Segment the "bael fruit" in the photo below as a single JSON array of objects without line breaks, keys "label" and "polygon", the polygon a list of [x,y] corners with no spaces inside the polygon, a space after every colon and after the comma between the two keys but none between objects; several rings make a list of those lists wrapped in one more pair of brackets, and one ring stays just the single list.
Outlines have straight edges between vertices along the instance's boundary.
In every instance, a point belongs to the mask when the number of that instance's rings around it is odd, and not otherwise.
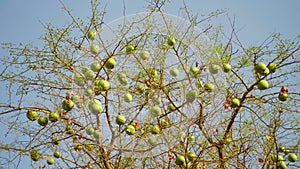
[{"label": "bael fruit", "polygon": [[132,100],[132,95],[130,93],[126,93],[124,96],[124,101],[127,102],[131,102]]},{"label": "bael fruit", "polygon": [[240,100],[236,98],[232,98],[231,101],[231,106],[232,108],[236,108],[236,107],[240,106]]},{"label": "bael fruit", "polygon": [[90,48],[91,53],[95,55],[99,53],[100,51],[100,49],[98,45],[94,44],[92,44]]},{"label": "bael fruit", "polygon": [[93,40],[96,38],[96,32],[92,30],[90,30],[87,35],[88,39]]},{"label": "bael fruit", "polygon": [[91,89],[89,88],[85,88],[87,89],[84,89],[84,95],[90,97],[92,97],[94,93],[95,92]]},{"label": "bael fruit", "polygon": [[283,161],[279,161],[277,164],[278,168],[281,169],[287,169],[286,163]]},{"label": "bael fruit", "polygon": [[56,136],[52,137],[51,143],[54,145],[59,145],[60,141],[61,140],[57,137]]},{"label": "bael fruit", "polygon": [[78,152],[81,151],[82,147],[83,146],[79,143],[75,143],[77,144],[74,144],[74,150]]},{"label": "bael fruit", "polygon": [[195,140],[195,136],[191,135],[187,135],[189,136],[187,138],[189,142],[193,142]]},{"label": "bael fruit", "polygon": [[90,65],[90,69],[95,72],[99,72],[101,67],[101,66],[98,62],[94,62]]},{"label": "bael fruit", "polygon": [[154,138],[150,138],[149,137],[148,142],[151,146],[155,146],[157,144],[157,140]]},{"label": "bael fruit", "polygon": [[129,125],[125,127],[127,128],[125,130],[128,135],[132,135],[135,134],[135,127],[133,125]]},{"label": "bael fruit", "polygon": [[135,86],[135,88],[138,94],[143,94],[145,91],[145,87],[143,85],[139,84]]},{"label": "bael fruit", "polygon": [[171,76],[175,77],[179,75],[179,70],[176,68],[171,68],[169,72]]},{"label": "bael fruit", "polygon": [[260,74],[264,75],[268,75],[270,72],[268,68],[266,68],[263,73]]},{"label": "bael fruit", "polygon": [[128,80],[126,74],[124,73],[119,73],[118,75],[118,79],[121,84],[123,85],[127,85],[128,84]]},{"label": "bael fruit", "polygon": [[217,74],[220,68],[218,65],[214,64],[210,64],[209,68],[209,72],[212,74]]},{"label": "bael fruit", "polygon": [[88,135],[93,135],[94,131],[94,128],[92,127],[90,127],[85,130]]},{"label": "bael fruit", "polygon": [[114,57],[110,57],[110,59],[109,57],[105,63],[105,67],[108,69],[113,69],[116,65],[116,59]]},{"label": "bael fruit", "polygon": [[38,161],[40,157],[40,156],[37,150],[31,150],[30,152],[30,156],[33,161]]},{"label": "bael fruit", "polygon": [[186,101],[190,103],[194,101],[196,98],[198,94],[196,90],[190,90],[186,95]]},{"label": "bael fruit", "polygon": [[93,135],[94,138],[98,138],[102,136],[102,132],[98,130],[94,130]]},{"label": "bael fruit", "polygon": [[62,108],[67,111],[70,111],[74,106],[74,102],[71,100],[67,100],[67,99],[63,101],[62,104]]},{"label": "bael fruit", "polygon": [[169,127],[169,123],[165,120],[161,120],[160,123],[161,128],[164,129],[168,128]]},{"label": "bael fruit", "polygon": [[75,74],[74,79],[75,84],[77,84],[79,86],[84,86],[85,84],[84,77],[79,74]]},{"label": "bael fruit", "polygon": [[90,100],[88,104],[88,107],[91,112],[91,113],[96,115],[101,113],[103,110],[102,105],[100,101],[96,99],[92,99],[94,100]]},{"label": "bael fruit", "polygon": [[84,75],[87,80],[91,80],[94,79],[95,75],[93,70],[89,69],[85,69],[83,72]]},{"label": "bael fruit", "polygon": [[161,108],[158,106],[153,106],[152,108],[151,106],[150,112],[153,117],[157,117],[161,115]]},{"label": "bael fruit", "polygon": [[135,49],[133,45],[129,44],[128,46],[127,44],[126,50],[126,54],[133,54]]},{"label": "bael fruit", "polygon": [[168,37],[167,42],[168,45],[170,46],[174,46],[176,42],[176,40],[172,37]]},{"label": "bael fruit", "polygon": [[195,153],[190,151],[187,153],[187,157],[189,161],[194,161],[197,157]]},{"label": "bael fruit", "polygon": [[296,154],[292,153],[288,155],[288,160],[291,162],[296,162],[297,161],[297,157]]},{"label": "bael fruit", "polygon": [[175,106],[171,103],[170,103],[167,108],[170,112],[172,112],[176,110],[176,106]]},{"label": "bael fruit", "polygon": [[55,151],[53,154],[54,157],[56,158],[60,158],[61,156],[60,152],[59,151]]},{"label": "bael fruit", "polygon": [[286,93],[280,92],[278,96],[278,99],[281,101],[286,101],[288,97],[288,94]]},{"label": "bael fruit", "polygon": [[223,64],[223,70],[225,73],[229,73],[227,72],[231,71],[232,68],[230,64],[226,63],[227,64]]},{"label": "bael fruit", "polygon": [[199,89],[203,87],[203,84],[201,80],[199,79],[198,78],[195,82],[196,87]]},{"label": "bael fruit", "polygon": [[190,72],[192,76],[193,74],[193,77],[197,77],[200,72],[198,68],[196,67],[191,66],[190,68]]},{"label": "bael fruit", "polygon": [[148,60],[150,56],[149,52],[144,50],[140,53],[140,58],[143,60]]},{"label": "bael fruit", "polygon": [[215,89],[214,84],[210,83],[206,83],[204,86],[205,91],[209,92],[213,92]]},{"label": "bael fruit", "polygon": [[74,130],[73,130],[72,126],[66,126],[65,130],[66,132],[66,134],[70,134],[70,135],[74,134]]},{"label": "bael fruit", "polygon": [[259,81],[259,83],[257,85],[258,89],[263,90],[265,90],[269,88],[269,86],[268,81],[264,80],[263,80]]},{"label": "bael fruit", "polygon": [[279,150],[280,152],[284,152],[285,148],[285,147],[281,145],[280,147],[279,145]]},{"label": "bael fruit", "polygon": [[180,165],[185,165],[186,163],[184,156],[180,155],[176,157],[175,164]]},{"label": "bael fruit", "polygon": [[44,117],[40,117],[38,120],[38,124],[42,126],[46,126],[48,123],[48,119],[45,115]]},{"label": "bael fruit", "polygon": [[39,114],[35,111],[34,110],[31,110],[27,111],[26,115],[29,120],[34,121],[38,119],[39,118]]},{"label": "bael fruit", "polygon": [[274,73],[276,71],[277,67],[278,66],[274,63],[270,63],[267,67],[271,73]]},{"label": "bael fruit", "polygon": [[101,91],[105,91],[109,90],[110,86],[110,82],[106,80],[102,79],[96,79],[94,83],[95,85],[95,87],[96,89]]},{"label": "bael fruit", "polygon": [[159,95],[154,95],[151,100],[153,100],[151,101],[155,104],[160,104],[161,102],[161,97],[157,96]]},{"label": "bael fruit", "polygon": [[55,163],[54,158],[52,157],[48,157],[47,162],[47,164],[52,165]]},{"label": "bael fruit", "polygon": [[126,118],[122,115],[117,115],[116,120],[115,120],[118,125],[124,125],[126,122]]},{"label": "bael fruit", "polygon": [[263,62],[260,62],[256,64],[254,68],[257,73],[263,74],[267,67],[266,66]]},{"label": "bael fruit", "polygon": [[160,133],[160,129],[158,125],[155,125],[151,127],[150,132],[155,135]]},{"label": "bael fruit", "polygon": [[51,122],[55,122],[59,120],[60,118],[59,114],[56,112],[50,112],[49,115],[49,117],[48,117]]}]

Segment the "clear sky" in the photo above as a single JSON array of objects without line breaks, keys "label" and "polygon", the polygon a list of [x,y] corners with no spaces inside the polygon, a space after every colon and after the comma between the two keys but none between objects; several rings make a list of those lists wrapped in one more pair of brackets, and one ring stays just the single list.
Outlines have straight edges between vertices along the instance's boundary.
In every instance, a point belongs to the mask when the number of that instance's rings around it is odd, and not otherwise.
[{"label": "clear sky", "polygon": [[[237,29],[241,29],[239,33],[241,41],[249,45],[258,45],[273,32],[281,32],[284,38],[294,38],[300,34],[300,0],[186,0],[189,7],[196,13],[205,14],[220,9],[226,9],[230,18],[235,17]],[[66,23],[70,20],[67,15],[62,9],[58,0],[0,0],[0,19],[1,23],[0,30],[0,43],[6,42],[19,43],[31,43],[34,45],[40,45],[41,41],[38,37],[45,32],[41,23],[46,23],[50,22],[54,25],[60,26]],[[145,12],[146,5],[145,0],[103,0],[103,5],[107,5],[106,9],[107,13],[105,21],[106,23],[123,16],[123,1],[125,1],[126,14],[131,14],[139,12]],[[74,14],[78,17],[85,18],[90,15],[90,5],[89,0],[62,0],[69,8],[73,9]],[[172,14],[177,15],[178,9],[183,5],[182,0],[171,0],[172,4],[167,6],[166,11]],[[1,48],[0,50],[0,57],[6,54]],[[225,23],[225,27],[229,26],[228,21],[221,21]],[[0,86],[1,90],[4,87]]]}]

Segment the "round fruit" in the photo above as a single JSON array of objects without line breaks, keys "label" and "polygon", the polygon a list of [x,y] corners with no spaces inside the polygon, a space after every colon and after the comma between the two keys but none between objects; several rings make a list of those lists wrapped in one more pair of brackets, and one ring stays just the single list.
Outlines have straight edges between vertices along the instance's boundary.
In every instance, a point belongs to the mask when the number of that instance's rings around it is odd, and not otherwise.
[{"label": "round fruit", "polygon": [[100,101],[96,99],[92,99],[94,100],[90,100],[88,104],[88,107],[91,112],[92,113],[96,115],[101,113],[103,110],[102,105]]},{"label": "round fruit", "polygon": [[199,79],[198,78],[195,82],[195,84],[198,89],[203,87],[203,84],[201,80]]},{"label": "round fruit", "polygon": [[187,138],[189,142],[193,142],[195,140],[195,136],[191,135],[187,135],[189,136]]},{"label": "round fruit", "polygon": [[176,68],[171,68],[169,73],[170,73],[171,76],[175,77],[179,75],[179,70]]},{"label": "round fruit", "polygon": [[274,63],[271,63],[267,66],[270,72],[273,73],[276,71],[277,67],[278,66]]},{"label": "round fruit", "polygon": [[90,69],[95,72],[98,72],[100,70],[101,66],[98,62],[94,62],[90,65]]},{"label": "round fruit", "polygon": [[174,38],[170,37],[167,39],[167,44],[170,46],[174,46],[176,42],[176,40]]},{"label": "round fruit", "polygon": [[198,94],[196,90],[190,90],[186,95],[186,101],[189,102],[193,102],[196,98]]},{"label": "round fruit", "polygon": [[130,54],[134,53],[135,48],[134,47],[133,45],[128,45],[126,48],[126,54]]},{"label": "round fruit", "polygon": [[284,160],[283,156],[279,155],[275,156],[277,155],[271,154],[270,155],[271,159],[273,162],[282,161]]},{"label": "round fruit", "polygon": [[139,94],[143,94],[145,90],[145,87],[143,85],[139,84],[135,86],[135,88],[138,93]]},{"label": "round fruit", "polygon": [[27,118],[32,121],[34,121],[38,119],[39,118],[39,114],[37,112],[33,110],[29,110],[26,114]]},{"label": "round fruit", "polygon": [[33,161],[38,161],[40,157],[40,156],[37,150],[31,150],[30,152],[30,156]]},{"label": "round fruit", "polygon": [[132,100],[132,95],[130,93],[126,93],[124,96],[124,101],[127,102],[131,102]]},{"label": "round fruit", "polygon": [[260,62],[256,64],[254,68],[256,72],[261,73],[259,74],[263,74],[267,67],[266,66],[263,62]]},{"label": "round fruit", "polygon": [[167,108],[170,112],[172,112],[176,110],[176,107],[171,103],[170,103]]},{"label": "round fruit", "polygon": [[227,64],[223,64],[223,70],[225,73],[229,73],[227,72],[231,71],[232,68],[230,64],[226,63]]},{"label": "round fruit", "polygon": [[93,135],[94,131],[94,128],[92,127],[90,127],[85,130],[88,135]]},{"label": "round fruit", "polygon": [[291,162],[296,162],[297,161],[297,157],[296,154],[292,153],[288,155],[288,160]]},{"label": "round fruit", "polygon": [[209,67],[209,72],[212,74],[217,74],[220,68],[219,66],[215,64],[211,64]]},{"label": "round fruit", "polygon": [[185,165],[186,161],[185,163],[185,159],[184,156],[180,155],[176,157],[175,163],[178,165]]},{"label": "round fruit", "polygon": [[118,79],[121,84],[123,85],[127,85],[128,84],[128,80],[125,73],[119,73],[118,75]]},{"label": "round fruit", "polygon": [[161,128],[164,129],[168,128],[169,127],[169,123],[165,120],[161,120],[160,123]]},{"label": "round fruit", "polygon": [[200,72],[198,68],[196,67],[192,67],[194,66],[190,67],[190,73],[195,77],[197,77]]},{"label": "round fruit", "polygon": [[105,67],[108,69],[113,69],[116,65],[116,61],[114,57],[110,57],[105,63]]},{"label": "round fruit", "polygon": [[78,95],[73,95],[71,98],[72,101],[76,103],[78,103],[79,99],[80,101],[80,96]]},{"label": "round fruit", "polygon": [[270,72],[268,68],[266,68],[264,72],[260,74],[264,75],[268,75]]},{"label": "round fruit", "polygon": [[269,85],[267,81],[266,80],[262,80],[258,82],[260,83],[257,84],[258,89],[263,90],[270,88],[269,87]]},{"label": "round fruit", "polygon": [[59,114],[56,112],[50,112],[49,116],[49,120],[52,122],[55,122],[59,120],[60,118]]},{"label": "round fruit", "polygon": [[94,130],[93,134],[94,138],[98,138],[102,136],[102,135],[101,131],[97,130]]},{"label": "round fruit", "polygon": [[232,98],[231,101],[231,106],[232,108],[236,108],[236,107],[240,106],[240,100],[236,98]]},{"label": "round fruit", "polygon": [[54,157],[56,158],[60,158],[61,156],[60,152],[59,151],[55,151],[53,154]]},{"label": "round fruit", "polygon": [[126,122],[126,118],[122,115],[117,115],[116,119],[116,123],[119,125],[124,125]]},{"label": "round fruit", "polygon": [[160,133],[160,129],[158,125],[155,125],[151,127],[150,132],[155,135]]},{"label": "round fruit", "polygon": [[62,108],[67,111],[70,111],[74,106],[74,102],[71,100],[64,100],[62,103]]},{"label": "round fruit", "polygon": [[94,71],[90,69],[87,69],[84,71],[84,75],[87,80],[91,80],[94,79],[95,73],[94,75]]},{"label": "round fruit", "polygon": [[88,141],[84,143],[84,146],[87,150],[92,151],[94,149],[94,145],[89,141]]},{"label": "round fruit", "polygon": [[150,112],[153,117],[157,117],[161,115],[161,108],[158,106],[153,106],[152,108],[151,106]]},{"label": "round fruit", "polygon": [[155,146],[157,144],[157,140],[154,138],[149,138],[148,141],[151,146]]},{"label": "round fruit", "polygon": [[70,126],[68,126],[65,128],[66,134],[70,134],[70,135],[74,134],[74,131],[72,127]]},{"label": "round fruit", "polygon": [[145,60],[149,59],[150,55],[149,52],[144,50],[144,52],[143,50],[140,54],[140,58],[143,60]]},{"label": "round fruit", "polygon": [[129,125],[125,127],[127,128],[125,130],[128,135],[132,135],[135,134],[135,127],[133,125]]},{"label": "round fruit", "polygon": [[110,82],[106,80],[102,79],[96,79],[94,83],[97,90],[104,91],[105,91],[109,90],[110,86]]},{"label": "round fruit", "polygon": [[52,137],[51,143],[54,145],[59,145],[60,141],[61,140],[57,137],[56,136]]},{"label": "round fruit", "polygon": [[84,95],[90,97],[92,97],[94,93],[95,92],[91,89],[89,88],[85,88],[87,89],[84,89]]},{"label": "round fruit", "polygon": [[82,145],[80,143],[76,143],[75,145],[74,143],[74,150],[78,152],[79,151],[82,149]]},{"label": "round fruit", "polygon": [[280,92],[278,96],[278,99],[281,101],[286,101],[288,97],[288,94],[286,93]]},{"label": "round fruit", "polygon": [[284,152],[285,148],[285,147],[281,145],[280,147],[279,145],[279,151]]},{"label": "round fruit", "polygon": [[55,162],[53,158],[52,157],[48,157],[47,162],[49,165],[53,165]]},{"label": "round fruit", "polygon": [[209,92],[213,92],[215,89],[214,84],[210,83],[206,83],[204,86],[205,91]]},{"label": "round fruit", "polygon": [[187,154],[187,156],[188,160],[193,161],[197,158],[196,154],[193,152],[189,151]]},{"label": "round fruit", "polygon": [[85,83],[84,78],[84,77],[79,74],[75,74],[74,79],[75,84],[77,84],[79,86],[84,86]]},{"label": "round fruit", "polygon": [[44,116],[44,117],[39,118],[38,120],[38,124],[42,126],[46,126],[48,123],[48,118]]},{"label": "round fruit", "polygon": [[286,163],[283,161],[279,161],[277,164],[279,169],[287,169]]},{"label": "round fruit", "polygon": [[290,153],[290,150],[286,149],[285,148],[283,152],[285,153],[283,154],[286,154]]},{"label": "round fruit", "polygon": [[88,39],[93,40],[96,38],[96,32],[92,30],[90,30],[87,35],[88,37]]},{"label": "round fruit", "polygon": [[92,44],[90,48],[91,53],[95,55],[99,53],[100,51],[100,49],[98,45],[94,44]]},{"label": "round fruit", "polygon": [[224,142],[226,145],[230,144],[232,140],[230,138],[226,138]]}]

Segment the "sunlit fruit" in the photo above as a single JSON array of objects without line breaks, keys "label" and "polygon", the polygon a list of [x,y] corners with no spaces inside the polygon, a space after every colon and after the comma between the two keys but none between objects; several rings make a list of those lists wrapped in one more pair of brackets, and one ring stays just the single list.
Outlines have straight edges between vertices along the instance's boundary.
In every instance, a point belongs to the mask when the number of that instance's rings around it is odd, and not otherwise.
[{"label": "sunlit fruit", "polygon": [[51,143],[54,145],[59,145],[60,143],[60,139],[58,137],[54,136],[55,137],[52,137]]},{"label": "sunlit fruit", "polygon": [[277,164],[278,168],[281,169],[287,169],[286,163],[283,161],[279,161]]},{"label": "sunlit fruit", "polygon": [[160,127],[163,129],[165,129],[169,127],[170,126],[168,121],[164,120],[161,120],[160,123]]},{"label": "sunlit fruit", "polygon": [[263,62],[260,62],[256,64],[254,68],[256,72],[259,72],[257,73],[263,74],[267,67]]},{"label": "sunlit fruit", "polygon": [[102,79],[96,79],[94,83],[95,85],[95,87],[96,89],[101,91],[105,91],[109,90],[110,86],[110,82],[106,80]]},{"label": "sunlit fruit", "polygon": [[129,125],[125,127],[127,128],[125,130],[128,135],[132,135],[135,134],[135,127],[133,125]]},{"label": "sunlit fruit", "polygon": [[172,112],[176,110],[176,107],[171,103],[170,103],[167,108],[170,112]]},{"label": "sunlit fruit", "polygon": [[126,50],[126,54],[130,54],[134,53],[135,48],[134,47],[134,46],[129,44],[128,46],[127,44]]},{"label": "sunlit fruit", "polygon": [[281,145],[280,147],[279,145],[279,151],[284,152],[285,148],[285,147]]},{"label": "sunlit fruit", "polygon": [[150,138],[149,137],[148,142],[151,146],[155,146],[157,144],[157,140],[154,138]]},{"label": "sunlit fruit", "polygon": [[74,106],[74,102],[71,100],[67,100],[67,99],[63,101],[62,104],[62,108],[67,111],[70,111]]},{"label": "sunlit fruit", "polygon": [[127,85],[128,84],[128,80],[126,74],[124,73],[119,73],[117,76],[117,77],[119,81],[122,85]]},{"label": "sunlit fruit", "polygon": [[217,74],[220,68],[218,65],[214,64],[210,64],[209,67],[209,72],[212,74]]},{"label": "sunlit fruit", "polygon": [[74,79],[75,84],[77,84],[79,86],[84,86],[85,84],[85,82],[84,77],[79,74],[75,74]]},{"label": "sunlit fruit", "polygon": [[171,68],[169,72],[171,76],[175,77],[179,75],[179,70],[178,69],[174,67],[175,68]]},{"label": "sunlit fruit", "polygon": [[270,154],[271,159],[273,162],[282,161],[284,160],[283,156],[279,155],[276,156],[275,154]]},{"label": "sunlit fruit", "polygon": [[48,119],[45,115],[44,117],[40,117],[38,120],[38,124],[42,126],[46,126],[48,123]]},{"label": "sunlit fruit", "polygon": [[259,81],[259,83],[257,84],[257,88],[261,90],[264,90],[269,88],[269,86],[268,81],[264,80],[263,80]]},{"label": "sunlit fruit", "polygon": [[155,135],[160,133],[160,129],[158,125],[155,125],[151,127],[150,132]]},{"label": "sunlit fruit", "polygon": [[96,115],[101,113],[103,110],[102,105],[100,101],[96,99],[92,99],[94,100],[90,100],[88,104],[88,107],[91,113]]},{"label": "sunlit fruit", "polygon": [[288,155],[288,160],[291,162],[296,162],[297,160],[297,155],[293,153],[292,153]]},{"label": "sunlit fruit", "polygon": [[40,157],[40,156],[37,150],[31,150],[30,152],[30,156],[33,161],[38,161]]},{"label": "sunlit fruit", "polygon": [[284,154],[289,154],[290,152],[290,150],[288,149],[284,149],[283,153],[284,151]]},{"label": "sunlit fruit", "polygon": [[209,92],[213,92],[215,89],[214,84],[210,83],[206,83],[204,86],[205,91]]},{"label": "sunlit fruit", "polygon": [[195,82],[196,87],[199,89],[203,87],[203,84],[201,80],[199,79],[198,78]]},{"label": "sunlit fruit", "polygon": [[231,101],[231,106],[232,108],[236,108],[236,107],[240,106],[240,100],[236,98],[232,98]]},{"label": "sunlit fruit", "polygon": [[189,161],[194,161],[197,157],[195,153],[190,151],[187,153],[187,157]]},{"label": "sunlit fruit", "polygon": [[85,130],[88,135],[93,135],[94,131],[94,128],[92,127],[90,127]]},{"label": "sunlit fruit", "polygon": [[75,145],[74,143],[74,150],[78,152],[82,149],[82,145],[80,143],[76,143]]},{"label": "sunlit fruit", "polygon": [[191,135],[187,135],[189,136],[187,138],[189,142],[193,142],[195,140],[195,136]]},{"label": "sunlit fruit", "polygon": [[286,101],[288,98],[288,94],[286,93],[280,92],[278,96],[278,99],[281,101]]},{"label": "sunlit fruit", "polygon": [[175,38],[171,37],[168,37],[167,42],[168,45],[170,46],[174,46],[176,42]]},{"label": "sunlit fruit", "polygon": [[190,67],[190,72],[193,77],[197,77],[198,76],[200,72],[198,68],[193,66]]},{"label": "sunlit fruit", "polygon": [[227,72],[231,71],[232,68],[230,64],[226,63],[227,64],[223,64],[223,70],[225,73],[229,73]]},{"label": "sunlit fruit", "polygon": [[52,157],[48,157],[47,162],[47,164],[52,165],[55,163],[54,158]]},{"label": "sunlit fruit", "polygon": [[94,79],[95,75],[93,70],[89,69],[85,69],[83,73],[84,73],[84,75],[87,80],[91,80]]},{"label": "sunlit fruit", "polygon": [[260,74],[264,75],[268,75],[270,72],[268,68],[266,68],[263,73]]},{"label": "sunlit fruit", "polygon": [[116,123],[119,125],[124,125],[126,122],[126,120],[125,116],[121,115],[117,115],[116,119]]},{"label": "sunlit fruit", "polygon": [[94,130],[93,135],[94,138],[98,138],[102,136],[102,132],[98,130]]},{"label": "sunlit fruit", "polygon": [[61,156],[60,152],[59,151],[55,151],[53,154],[54,157],[56,158],[60,158]]},{"label": "sunlit fruit", "polygon": [[108,69],[113,69],[116,65],[116,59],[114,57],[110,57],[105,63],[105,67]]},{"label": "sunlit fruit", "polygon": [[94,92],[91,88],[88,88],[84,89],[84,95],[90,97],[92,97],[94,93]]},{"label": "sunlit fruit", "polygon": [[138,94],[143,94],[145,91],[145,87],[143,85],[139,84],[135,86],[135,88]]},{"label": "sunlit fruit", "polygon": [[78,95],[73,95],[71,98],[72,101],[76,103],[78,103],[79,99],[80,101],[80,96]]},{"label": "sunlit fruit", "polygon": [[84,143],[84,146],[87,150],[92,151],[94,149],[94,145],[89,141],[88,141]]},{"label": "sunlit fruit", "polygon": [[190,90],[186,95],[186,101],[189,102],[193,102],[196,98],[198,96],[198,92],[195,90]]},{"label": "sunlit fruit", "polygon": [[232,140],[230,138],[226,138],[224,141],[225,144],[228,145],[230,144]]},{"label": "sunlit fruit", "polygon": [[51,122],[55,122],[59,120],[60,118],[59,114],[56,112],[50,112],[49,115],[49,119]]},{"label": "sunlit fruit", "polygon": [[178,165],[185,165],[186,163],[184,156],[180,155],[179,154],[176,158],[175,163]]},{"label": "sunlit fruit", "polygon": [[130,93],[126,93],[124,96],[124,101],[127,102],[131,102],[132,100],[132,95]]},{"label": "sunlit fruit", "polygon": [[270,63],[267,67],[271,73],[274,73],[276,71],[277,67],[278,66],[274,63]]},{"label": "sunlit fruit", "polygon": [[92,44],[90,48],[91,53],[96,55],[97,54],[100,52],[100,49],[98,45],[94,44]]},{"label": "sunlit fruit", "polygon": [[98,62],[94,62],[90,65],[90,69],[95,72],[98,72],[100,70],[101,66]]},{"label": "sunlit fruit", "polygon": [[27,111],[26,115],[29,120],[34,121],[38,119],[39,118],[39,114],[35,111],[34,110],[31,110]]},{"label": "sunlit fruit", "polygon": [[158,106],[153,106],[152,108],[151,106],[150,112],[153,117],[157,117],[161,115],[161,108]]},{"label": "sunlit fruit", "polygon": [[140,58],[143,60],[145,60],[149,59],[150,55],[151,54],[147,51],[143,50],[140,54]]},{"label": "sunlit fruit", "polygon": [[87,33],[88,39],[93,40],[96,38],[96,32],[92,30],[88,31],[88,35]]},{"label": "sunlit fruit", "polygon": [[73,130],[72,126],[68,126],[70,125],[66,126],[65,130],[66,132],[66,134],[70,134],[70,135],[74,134],[74,128]]}]

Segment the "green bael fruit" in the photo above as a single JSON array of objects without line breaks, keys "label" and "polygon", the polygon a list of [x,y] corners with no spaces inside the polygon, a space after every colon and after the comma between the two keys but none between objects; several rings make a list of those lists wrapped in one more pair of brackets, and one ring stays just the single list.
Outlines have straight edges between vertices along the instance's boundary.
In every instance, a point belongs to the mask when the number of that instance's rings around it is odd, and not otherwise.
[{"label": "green bael fruit", "polygon": [[204,86],[205,91],[209,92],[213,92],[215,89],[214,84],[210,83],[206,83]]},{"label": "green bael fruit", "polygon": [[79,86],[84,86],[85,84],[84,77],[79,74],[75,74],[74,79],[75,84]]},{"label": "green bael fruit", "polygon": [[135,49],[133,45],[127,45],[126,50],[126,54],[133,54]]},{"label": "green bael fruit", "polygon": [[297,155],[293,153],[292,153],[288,155],[288,160],[291,162],[296,162],[297,160]]},{"label": "green bael fruit", "polygon": [[158,106],[153,106],[152,108],[151,106],[150,112],[153,117],[157,117],[161,115],[161,108]]},{"label": "green bael fruit", "polygon": [[85,89],[84,90],[84,95],[90,97],[92,97],[94,95],[94,91],[92,89],[88,88],[87,88]]},{"label": "green bael fruit", "polygon": [[92,30],[90,30],[87,35],[88,39],[93,40],[96,38],[96,32]]},{"label": "green bael fruit", "polygon": [[57,137],[56,136],[52,137],[51,143],[54,145],[59,145],[60,141],[61,140]]},{"label": "green bael fruit", "polygon": [[148,60],[150,56],[150,53],[147,51],[143,50],[140,54],[140,58],[143,60]]},{"label": "green bael fruit", "polygon": [[49,117],[48,117],[51,122],[55,122],[59,120],[60,119],[60,115],[56,112],[50,112],[49,115]]},{"label": "green bael fruit", "polygon": [[129,125],[125,127],[127,128],[125,130],[128,135],[132,135],[135,134],[135,127],[133,125]]},{"label": "green bael fruit", "polygon": [[278,168],[281,169],[287,169],[286,163],[283,161],[279,161],[277,164]]},{"label": "green bael fruit", "polygon": [[122,115],[117,115],[116,120],[115,120],[118,125],[124,125],[126,122],[126,118]]},{"label": "green bael fruit", "polygon": [[38,161],[40,157],[40,156],[37,150],[31,150],[30,152],[30,156],[33,161]]},{"label": "green bael fruit", "polygon": [[170,103],[167,108],[170,112],[172,112],[176,110],[176,106],[175,106],[171,103]]},{"label": "green bael fruit", "polygon": [[176,68],[171,68],[169,72],[171,76],[175,77],[179,75],[179,70]]},{"label": "green bael fruit", "polygon": [[261,90],[265,90],[269,88],[269,86],[268,81],[264,80],[263,80],[259,81],[259,83],[257,85],[258,89]]},{"label": "green bael fruit", "polygon": [[158,125],[155,125],[151,127],[150,132],[155,135],[160,133],[160,129]]},{"label": "green bael fruit", "polygon": [[185,165],[186,163],[184,156],[180,155],[176,157],[175,164],[180,165]]},{"label": "green bael fruit", "polygon": [[192,67],[194,66],[190,67],[190,73],[193,77],[197,77],[200,73],[200,70],[196,67]]},{"label": "green bael fruit", "polygon": [[114,57],[110,57],[105,63],[105,67],[108,69],[111,69],[115,68],[116,64],[116,59]]},{"label": "green bael fruit", "polygon": [[85,71],[83,73],[85,77],[87,80],[91,80],[94,79],[95,75],[93,70],[89,69],[85,69]]},{"label": "green bael fruit", "polygon": [[70,134],[70,135],[74,134],[74,130],[73,130],[72,126],[68,126],[65,128],[66,134]]},{"label": "green bael fruit", "polygon": [[280,92],[278,96],[278,99],[281,101],[286,101],[288,98],[288,94],[286,93]]},{"label": "green bael fruit", "polygon": [[44,116],[44,117],[39,118],[38,120],[38,124],[42,126],[46,126],[48,123],[48,118]]},{"label": "green bael fruit", "polygon": [[220,68],[219,66],[215,64],[211,64],[209,67],[209,72],[212,74],[217,74]]},{"label": "green bael fruit", "polygon": [[124,98],[124,101],[127,102],[131,102],[132,100],[132,95],[130,93],[126,93],[123,98]]},{"label": "green bael fruit", "polygon": [[270,72],[273,73],[276,71],[277,67],[278,66],[274,63],[271,63],[267,66]]},{"label": "green bael fruit", "polygon": [[96,99],[92,99],[94,100],[90,100],[88,104],[88,107],[91,112],[91,113],[96,115],[101,113],[103,110],[102,105],[100,101]]},{"label": "green bael fruit", "polygon": [[195,90],[190,90],[186,95],[186,101],[191,103],[192,102],[195,100],[198,95],[198,92]]},{"label": "green bael fruit", "polygon": [[94,83],[95,84],[95,88],[98,90],[102,91],[106,91],[110,89],[110,82],[106,80],[102,79],[96,79]]},{"label": "green bael fruit", "polygon": [[54,157],[56,158],[60,158],[61,156],[60,152],[59,151],[55,151],[53,154]]},{"label": "green bael fruit", "polygon": [[62,104],[62,108],[67,111],[70,111],[74,106],[74,102],[71,100],[67,100],[67,99],[63,101]]},{"label": "green bael fruit", "polygon": [[119,73],[117,77],[119,82],[123,85],[127,85],[128,84],[128,80],[126,74],[124,73]]},{"label": "green bael fruit", "polygon": [[230,64],[226,63],[228,64],[223,64],[223,71],[226,73],[230,72],[232,68]]},{"label": "green bael fruit", "polygon": [[85,130],[88,135],[93,135],[94,132],[94,128],[90,127]]},{"label": "green bael fruit", "polygon": [[187,135],[189,136],[187,138],[189,142],[193,142],[195,140],[195,136],[191,135]]},{"label": "green bael fruit", "polygon": [[232,108],[236,108],[236,107],[240,106],[240,100],[236,98],[232,98],[231,101],[231,106]]},{"label": "green bael fruit", "polygon": [[27,118],[32,121],[34,121],[38,119],[39,118],[39,114],[37,112],[33,110],[29,110],[26,114]]},{"label": "green bael fruit", "polygon": [[157,144],[157,140],[154,138],[150,138],[149,137],[148,142],[151,146],[155,146]]},{"label": "green bael fruit", "polygon": [[139,84],[135,86],[135,88],[138,94],[143,94],[145,91],[145,87],[143,85]]},{"label": "green bael fruit", "polygon": [[187,153],[187,157],[189,161],[195,161],[197,157],[195,153],[190,151]]},{"label": "green bael fruit", "polygon": [[266,66],[263,62],[260,62],[256,64],[254,68],[257,73],[263,74],[267,67]]},{"label": "green bael fruit", "polygon": [[174,46],[176,42],[175,38],[171,37],[170,36],[167,40],[167,44],[170,46]]},{"label": "green bael fruit", "polygon": [[94,44],[92,44],[90,48],[91,53],[95,55],[99,53],[100,51],[100,49],[98,45]]},{"label": "green bael fruit", "polygon": [[94,130],[93,135],[94,138],[98,138],[102,136],[102,132],[98,130]]},{"label": "green bael fruit", "polygon": [[90,65],[90,69],[95,72],[99,72],[101,67],[101,66],[98,62],[94,62]]}]

